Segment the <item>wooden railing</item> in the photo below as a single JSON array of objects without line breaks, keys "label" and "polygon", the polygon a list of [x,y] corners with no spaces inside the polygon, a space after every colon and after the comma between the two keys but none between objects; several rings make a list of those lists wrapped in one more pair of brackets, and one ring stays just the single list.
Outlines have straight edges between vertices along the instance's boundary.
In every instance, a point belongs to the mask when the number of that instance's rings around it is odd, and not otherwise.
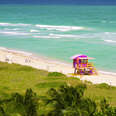
[{"label": "wooden railing", "polygon": [[88,64],[87,62],[87,67],[94,67],[93,63],[89,62]]}]

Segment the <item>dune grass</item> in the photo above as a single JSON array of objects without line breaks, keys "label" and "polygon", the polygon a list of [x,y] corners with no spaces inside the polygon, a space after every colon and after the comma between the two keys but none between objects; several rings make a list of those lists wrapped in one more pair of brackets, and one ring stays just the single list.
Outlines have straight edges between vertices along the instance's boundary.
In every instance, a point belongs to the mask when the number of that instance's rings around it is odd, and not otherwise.
[{"label": "dune grass", "polygon": [[[54,72],[55,73],[50,73],[46,71],[42,70],[38,70],[31,67],[18,65],[19,64],[12,64],[4,63],[0,62],[0,99],[9,97],[12,93],[18,92],[22,94],[24,94],[27,88],[32,88],[33,91],[36,92],[39,97],[43,99],[47,95],[47,91],[51,88],[56,88],[56,89],[60,86],[64,84],[75,86],[81,83],[86,83],[87,87],[87,89],[85,92],[85,96],[91,98],[97,102],[101,99],[105,97],[110,102],[112,106],[116,106],[116,87],[112,87],[104,83],[103,84],[95,85],[94,85],[90,82],[84,81],[86,82],[82,82],[77,78],[71,77],[67,77],[63,74]],[[49,111],[49,107],[48,107],[45,108],[44,104],[40,101],[40,107],[41,112],[45,110],[42,109],[48,109]]]}]

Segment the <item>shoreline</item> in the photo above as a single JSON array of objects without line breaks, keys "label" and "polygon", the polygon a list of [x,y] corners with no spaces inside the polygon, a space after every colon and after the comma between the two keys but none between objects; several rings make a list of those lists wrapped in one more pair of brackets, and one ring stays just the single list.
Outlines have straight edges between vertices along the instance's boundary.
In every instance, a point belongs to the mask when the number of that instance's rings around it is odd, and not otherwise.
[{"label": "shoreline", "polygon": [[[28,52],[16,50],[3,47],[0,47],[0,52],[1,56],[0,57],[0,61],[4,62],[13,63],[24,65],[30,66],[34,68],[46,70],[50,72],[55,72],[53,71],[59,72],[63,72],[61,73],[68,74],[66,73],[71,72],[70,73],[73,71],[70,72],[69,70],[68,72],[66,70],[62,71],[64,70],[57,68],[60,66],[64,66],[62,67],[67,69],[67,66],[71,66],[70,67],[73,65],[69,63],[65,63],[57,60],[51,59],[47,57],[41,56],[40,55]],[[5,61],[5,59],[10,59],[11,62]],[[50,66],[56,67],[55,69]],[[26,62],[24,61],[27,60]],[[38,64],[35,64],[36,63]]]},{"label": "shoreline", "polygon": [[[48,58],[43,56],[39,56],[39,55],[23,51],[21,51],[10,49],[4,47],[0,47],[0,61],[3,62],[14,63],[23,65],[30,66],[37,69],[46,70],[49,72],[60,72],[68,76],[69,76],[69,73],[73,73],[74,71],[73,67],[72,69],[72,64],[68,63],[66,63],[56,60]],[[98,71],[98,75],[85,75],[80,78],[80,76],[75,76],[78,78],[79,78],[84,81],[85,80],[92,82],[93,84],[106,83],[113,86],[116,86],[116,73],[102,71]]]}]

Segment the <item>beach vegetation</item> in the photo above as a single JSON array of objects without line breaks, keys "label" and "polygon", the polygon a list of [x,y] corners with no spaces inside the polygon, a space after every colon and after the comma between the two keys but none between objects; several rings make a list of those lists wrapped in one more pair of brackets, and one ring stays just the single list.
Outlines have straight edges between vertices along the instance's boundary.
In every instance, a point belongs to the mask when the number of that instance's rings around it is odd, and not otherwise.
[{"label": "beach vegetation", "polygon": [[[91,106],[90,107],[91,110],[88,112],[92,112],[95,110],[94,116],[108,116],[109,112],[113,112],[111,116],[115,116],[116,112],[116,96],[115,98],[116,92],[116,87],[111,86],[103,83],[101,84],[97,84],[95,85],[87,81],[81,81],[80,79],[73,77],[68,77],[65,75],[60,73],[54,72],[48,72],[44,70],[38,70],[31,67],[18,65],[19,64],[12,64],[4,63],[0,62],[0,116],[25,116],[29,113],[35,115],[33,116],[44,115],[52,114],[55,110],[59,110],[55,112],[59,112],[62,111],[64,116],[69,116],[75,114],[75,111],[81,114],[82,114],[82,110],[78,108],[78,112],[76,109],[77,100],[76,95],[78,95],[78,100],[80,100],[78,104],[87,113],[88,113],[87,106]],[[59,109],[55,108],[61,105],[63,106]],[[62,104],[61,104],[57,100],[62,100]],[[55,96],[57,95],[56,101],[54,101]],[[52,103],[47,101],[52,100]],[[68,106],[69,102],[70,104],[68,108]],[[88,116],[89,114],[85,115]],[[24,104],[29,104],[27,105]],[[106,104],[104,105],[101,104]],[[72,109],[74,108],[75,110]]]},{"label": "beach vegetation", "polygon": [[100,84],[96,84],[96,87],[103,89],[112,89],[116,87],[109,85],[106,83],[102,83]]},{"label": "beach vegetation", "polygon": [[36,93],[33,92],[32,89],[27,89],[24,96],[19,93],[13,93],[9,98],[1,100],[0,103],[0,114],[1,114],[0,116],[12,116],[14,113],[14,116],[17,114],[17,116],[19,115],[20,116],[38,116],[38,111],[37,113],[38,109],[37,111],[38,107],[38,102],[39,100],[37,96],[36,97]]},{"label": "beach vegetation", "polygon": [[65,75],[61,73],[57,72],[49,72],[48,75],[48,77],[52,77],[50,76],[57,77],[65,77]]},{"label": "beach vegetation", "polygon": [[[116,116],[116,107],[111,106],[105,98],[104,98],[98,103],[94,100],[85,96],[85,91],[87,88],[88,87],[84,84],[80,84],[74,87],[73,86],[69,86],[65,84],[66,85],[61,85],[58,89],[52,88],[47,91],[47,95],[45,96],[38,97],[36,93],[31,90],[33,89],[27,89],[24,95],[22,95],[19,93],[14,93],[10,95],[12,96],[6,99],[0,100],[0,116]],[[40,113],[40,106],[41,102],[43,102],[45,106],[44,107],[44,112]],[[49,107],[46,111],[46,108],[45,107]]]},{"label": "beach vegetation", "polygon": [[96,109],[96,105],[95,102],[88,98],[84,98],[84,92],[86,88],[86,85],[82,84],[80,85],[79,85],[75,87],[65,85],[64,87],[64,85],[62,86],[57,90],[53,88],[51,88],[48,92],[49,97],[47,98],[46,103],[47,104],[52,104],[53,109],[50,111],[49,111],[47,115],[58,116],[81,116],[85,115],[87,116],[91,116],[95,113]]}]

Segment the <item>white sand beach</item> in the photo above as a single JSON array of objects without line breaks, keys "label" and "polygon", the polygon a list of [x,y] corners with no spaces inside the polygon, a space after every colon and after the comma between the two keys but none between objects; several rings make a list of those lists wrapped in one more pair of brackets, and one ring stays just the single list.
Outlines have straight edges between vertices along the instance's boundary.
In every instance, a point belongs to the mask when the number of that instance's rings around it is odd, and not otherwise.
[{"label": "white sand beach", "polygon": [[[14,63],[24,65],[30,66],[34,68],[50,71],[48,72],[60,72],[69,76],[69,73],[73,73],[74,69],[72,68],[72,64],[65,63],[58,61],[57,61],[43,57],[37,56],[31,53],[24,52],[22,51],[18,51],[14,50],[1,47],[0,48],[0,61],[3,62]],[[82,76],[81,79],[82,80],[84,81],[85,80],[89,81],[95,84],[102,83],[106,83],[110,85],[116,86],[116,74],[106,72],[98,71],[98,75],[94,75],[88,76],[90,75],[86,76],[88,75],[84,76]],[[80,76],[75,77],[78,78],[80,78]]]}]

